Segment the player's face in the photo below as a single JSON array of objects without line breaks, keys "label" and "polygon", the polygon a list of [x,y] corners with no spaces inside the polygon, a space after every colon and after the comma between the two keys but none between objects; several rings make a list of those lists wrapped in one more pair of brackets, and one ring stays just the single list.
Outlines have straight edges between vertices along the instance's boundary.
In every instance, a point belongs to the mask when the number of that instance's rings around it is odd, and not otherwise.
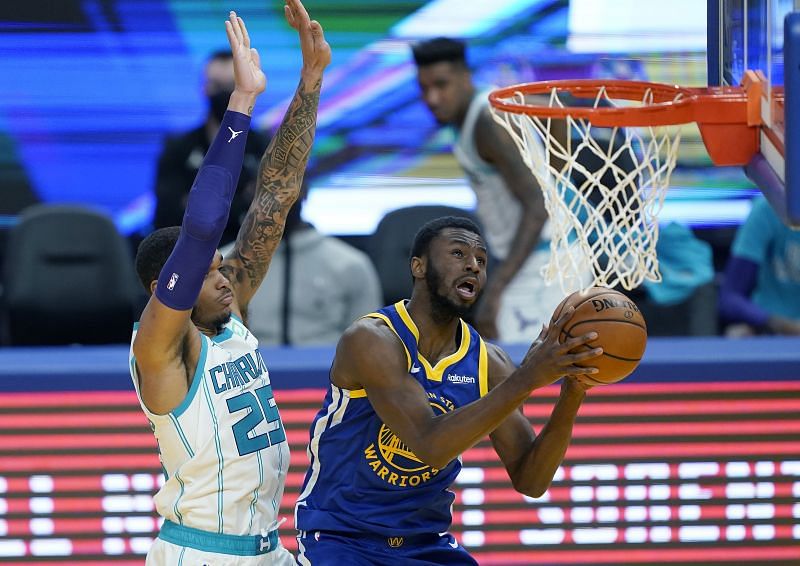
[{"label": "player's face", "polygon": [[230,282],[220,270],[222,263],[222,254],[217,251],[210,267],[203,282],[199,296],[192,313],[192,320],[203,327],[220,330],[231,318],[231,308],[234,298]]},{"label": "player's face", "polygon": [[468,230],[460,228],[447,228],[431,241],[426,268],[425,279],[434,307],[457,316],[463,316],[477,300],[486,278],[487,251],[482,239],[476,234]]},{"label": "player's face", "polygon": [[441,62],[419,67],[417,77],[423,100],[439,124],[452,124],[458,121],[466,112],[472,92],[471,77],[468,69],[462,65],[446,62]]},{"label": "player's face", "polygon": [[205,71],[205,83],[204,88],[206,96],[210,96],[220,92],[229,92],[234,90],[235,85],[235,81],[233,60],[215,59],[208,62]]}]

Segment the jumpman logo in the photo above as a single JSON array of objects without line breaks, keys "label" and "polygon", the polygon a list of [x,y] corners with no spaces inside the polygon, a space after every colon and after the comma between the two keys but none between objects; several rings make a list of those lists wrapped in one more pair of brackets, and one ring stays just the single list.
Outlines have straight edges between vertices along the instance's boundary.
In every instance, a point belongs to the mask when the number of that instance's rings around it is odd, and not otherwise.
[{"label": "jumpman logo", "polygon": [[514,309],[514,314],[518,321],[520,331],[525,331],[525,329],[532,326],[536,326],[539,322],[537,318],[529,319],[525,318],[522,312],[518,309]]},{"label": "jumpman logo", "polygon": [[243,129],[242,131],[234,131],[229,125],[228,128],[231,132],[231,136],[227,143],[231,143],[239,134],[243,133]]}]

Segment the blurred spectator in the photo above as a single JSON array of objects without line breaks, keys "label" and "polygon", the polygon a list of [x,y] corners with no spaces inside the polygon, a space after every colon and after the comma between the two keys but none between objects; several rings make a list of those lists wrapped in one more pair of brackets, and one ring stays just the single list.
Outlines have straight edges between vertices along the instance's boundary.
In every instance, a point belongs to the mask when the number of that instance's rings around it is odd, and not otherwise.
[{"label": "blurred spectator", "polygon": [[688,226],[672,222],[660,227],[656,249],[661,279],[660,283],[646,280],[640,287],[632,291],[621,289],[637,302],[647,323],[647,328],[649,336],[691,336],[714,335],[718,333],[717,293],[711,246],[697,237]]},{"label": "blurred spectator", "polygon": [[[208,102],[208,111],[205,121],[195,129],[166,139],[158,161],[156,185],[156,208],[154,218],[154,228],[161,228],[181,224],[188,194],[203,158],[218,130],[234,86],[233,62],[230,50],[214,52],[209,58],[204,71],[204,92]],[[239,227],[252,199],[259,161],[269,141],[264,134],[251,130],[248,135],[243,166],[236,194],[232,204],[229,219],[221,240],[222,245],[235,240]]]},{"label": "blurred spectator", "polygon": [[[382,293],[377,273],[369,257],[364,253],[339,239],[321,234],[314,226],[301,219],[301,212],[307,189],[305,186],[298,201],[288,214],[284,235],[273,257],[264,283],[250,301],[246,316],[248,328],[256,335],[262,345],[312,345],[335,344],[343,332],[354,320],[381,307]],[[234,251],[232,244],[220,250],[225,258]]]},{"label": "blurred spectator", "polygon": [[543,323],[548,322],[553,311],[564,295],[559,285],[546,286],[540,270],[550,259],[547,217],[543,195],[533,174],[525,163],[510,135],[493,119],[487,98],[488,90],[476,88],[466,61],[465,44],[457,39],[436,38],[417,43],[412,47],[422,99],[439,124],[451,126],[456,135],[453,151],[478,199],[476,212],[484,230],[490,254],[500,262],[490,270],[491,274],[474,316],[475,328],[487,339],[498,339],[505,342],[530,342],[536,338]]},{"label": "blurred spectator", "polygon": [[753,202],[751,212],[735,237],[720,294],[719,308],[722,321],[727,324],[726,335],[737,336],[761,333],[800,335],[800,232],[793,231],[780,220],[764,197],[757,197]]}]

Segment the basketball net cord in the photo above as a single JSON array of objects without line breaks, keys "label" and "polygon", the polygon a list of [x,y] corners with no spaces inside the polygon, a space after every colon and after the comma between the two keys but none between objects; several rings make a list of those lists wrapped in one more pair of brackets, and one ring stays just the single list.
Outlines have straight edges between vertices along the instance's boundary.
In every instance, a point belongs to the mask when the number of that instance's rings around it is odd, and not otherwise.
[{"label": "basketball net cord", "polygon": [[[591,270],[594,285],[612,287],[619,285],[628,290],[638,287],[645,279],[656,282],[661,280],[655,246],[658,238],[658,215],[662,208],[671,173],[675,167],[680,140],[680,126],[594,128],[588,119],[566,116],[567,132],[566,140],[558,140],[551,132],[551,118],[502,111],[491,107],[494,119],[508,131],[542,190],[552,230],[550,263],[541,270],[548,285],[558,280],[565,293],[586,286],[587,272]],[[601,88],[594,100],[594,107],[620,106]],[[549,96],[549,106],[566,107],[554,87]],[[518,91],[508,102],[525,105],[525,97]],[[652,94],[647,90],[640,104],[652,104]]]}]

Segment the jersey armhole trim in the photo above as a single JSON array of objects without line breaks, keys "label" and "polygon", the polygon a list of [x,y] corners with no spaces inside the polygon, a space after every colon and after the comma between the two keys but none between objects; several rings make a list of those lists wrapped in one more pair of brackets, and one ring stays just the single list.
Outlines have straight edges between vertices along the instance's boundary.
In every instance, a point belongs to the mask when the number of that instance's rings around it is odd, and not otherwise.
[{"label": "jersey armhole trim", "polygon": [[201,351],[199,355],[195,372],[189,389],[183,401],[171,412],[175,417],[179,417],[184,413],[191,403],[205,374],[205,368],[208,351],[208,338],[199,332],[201,340]]},{"label": "jersey armhole trim", "polygon": [[372,318],[379,319],[386,323],[389,328],[395,333],[400,341],[403,347],[406,354],[407,360],[407,371],[411,371],[410,370],[412,366],[411,356],[409,351],[399,334],[388,317],[380,313],[375,312],[366,315],[362,318]]},{"label": "jersey armhole trim", "polygon": [[483,339],[479,339],[479,360],[478,371],[479,393],[480,397],[485,396],[488,392],[488,357],[486,345]]}]

